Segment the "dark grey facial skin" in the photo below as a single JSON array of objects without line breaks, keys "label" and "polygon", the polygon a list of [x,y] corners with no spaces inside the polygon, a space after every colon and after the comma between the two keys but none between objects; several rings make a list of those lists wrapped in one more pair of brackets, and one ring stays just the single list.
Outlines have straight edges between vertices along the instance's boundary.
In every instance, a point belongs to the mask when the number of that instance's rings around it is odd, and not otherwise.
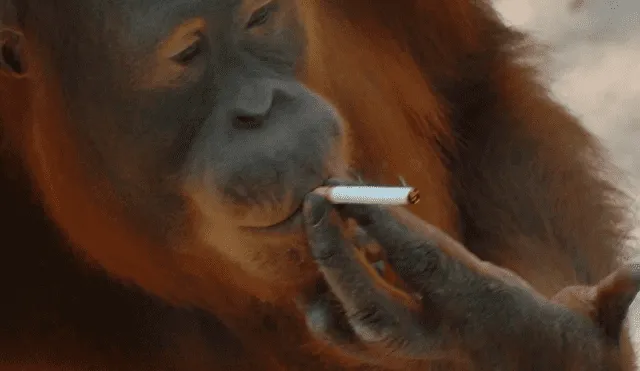
[{"label": "dark grey facial skin", "polygon": [[[118,212],[108,211],[111,219],[128,225],[158,250],[195,251],[209,261],[230,261],[246,275],[270,281],[275,275],[284,282],[300,276],[305,266],[286,257],[304,260],[306,246],[298,213],[303,197],[329,177],[345,175],[344,127],[333,107],[296,78],[305,55],[305,34],[294,0],[257,1],[249,0],[133,0],[126,3],[100,0],[71,0],[60,2],[32,0],[25,21],[26,45],[36,71],[31,79],[44,93],[34,95],[32,107],[42,121],[45,103],[43,95],[56,96],[58,101],[55,125],[37,129],[39,140],[53,143],[52,135],[61,135],[75,145],[78,157],[67,156],[76,162],[54,169],[48,153],[31,144],[43,173],[64,173],[67,165],[81,169],[81,177],[91,185],[91,200],[116,200]],[[40,184],[45,198],[55,200],[62,186]],[[62,214],[81,213],[60,201],[56,206]],[[75,226],[71,222],[59,221],[73,240]],[[90,255],[100,248],[79,242]],[[137,246],[113,246],[114,250],[136,250]],[[266,228],[289,219],[285,226]]]}]

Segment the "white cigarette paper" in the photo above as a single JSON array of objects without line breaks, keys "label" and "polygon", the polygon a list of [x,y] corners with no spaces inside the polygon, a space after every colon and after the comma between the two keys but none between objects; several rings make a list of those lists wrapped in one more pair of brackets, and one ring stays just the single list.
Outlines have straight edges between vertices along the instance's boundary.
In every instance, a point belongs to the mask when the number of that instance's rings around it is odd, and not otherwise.
[{"label": "white cigarette paper", "polygon": [[397,205],[416,204],[420,198],[418,190],[412,187],[395,187],[373,186],[335,186],[331,187],[320,187],[313,191],[325,197],[334,204],[361,204],[384,205]]}]

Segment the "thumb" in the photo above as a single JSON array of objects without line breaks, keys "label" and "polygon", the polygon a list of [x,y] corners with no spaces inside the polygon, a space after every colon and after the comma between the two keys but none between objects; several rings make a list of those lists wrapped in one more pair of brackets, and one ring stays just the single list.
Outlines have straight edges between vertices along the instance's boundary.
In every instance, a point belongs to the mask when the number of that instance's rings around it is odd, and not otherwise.
[{"label": "thumb", "polygon": [[596,299],[597,317],[596,319],[608,336],[613,339],[619,339],[624,321],[626,319],[628,310],[640,289],[640,263],[636,262],[625,265],[610,275],[599,282],[596,287]]},{"label": "thumb", "polygon": [[629,307],[640,289],[640,263],[631,263],[620,268],[603,279],[594,286],[574,286],[566,287],[553,297],[552,301],[560,304],[591,319],[612,341],[619,342]]}]

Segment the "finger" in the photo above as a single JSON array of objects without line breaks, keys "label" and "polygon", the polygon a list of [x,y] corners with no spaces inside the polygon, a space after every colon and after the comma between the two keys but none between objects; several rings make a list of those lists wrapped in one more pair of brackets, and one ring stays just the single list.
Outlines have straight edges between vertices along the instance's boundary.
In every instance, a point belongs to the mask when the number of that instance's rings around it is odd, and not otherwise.
[{"label": "finger", "polygon": [[[367,244],[371,243],[371,239],[378,243],[389,244],[399,239],[402,241],[411,241],[423,239],[431,239],[438,240],[446,237],[444,233],[440,233],[435,227],[429,225],[418,218],[407,212],[402,213],[403,209],[398,207],[386,208],[376,205],[354,204],[343,204],[339,205],[335,205],[335,209],[339,211],[341,215],[354,219],[362,230],[355,235],[360,239],[357,241],[367,241]],[[331,178],[324,183],[328,186],[351,185],[355,185],[354,181],[338,178]],[[409,232],[420,230],[421,234],[413,233]]]},{"label": "finger", "polygon": [[350,358],[357,360],[359,363],[363,362],[373,364],[379,364],[380,360],[384,358],[387,363],[391,359],[385,354],[394,353],[386,349],[380,349],[380,347],[372,346],[366,344],[359,339],[351,327],[341,308],[334,303],[335,299],[330,292],[316,297],[302,305],[302,301],[298,301],[298,306],[305,315],[307,326],[310,331],[317,339],[338,349]]},{"label": "finger", "polygon": [[329,290],[325,281],[321,281],[309,292],[305,292],[297,298],[296,303],[297,307],[305,316],[307,327],[312,334],[317,338],[331,344],[339,346],[350,352],[357,353],[364,350],[362,345],[356,337],[349,325],[347,319],[341,311],[340,305],[336,298]]},{"label": "finger", "polygon": [[[380,276],[395,287],[406,292],[408,288],[401,278],[392,269],[385,269],[385,265],[384,260],[386,260],[384,249],[381,249],[379,241],[381,236],[388,236],[387,231],[380,231],[377,238],[373,238],[366,230],[358,226],[356,233],[356,238],[355,242],[358,247],[364,247],[363,250],[368,258],[376,263],[372,264]],[[331,178],[325,182],[324,186],[350,186],[359,184],[351,180],[339,178]],[[338,210],[343,218],[348,217],[348,211],[356,208],[361,205],[334,205],[335,209]],[[409,218],[405,217],[405,222],[413,223],[414,225],[423,224],[419,226],[423,229],[430,227],[415,217],[411,220],[412,214],[408,214]],[[367,214],[367,210],[385,210],[376,205],[370,205],[370,207],[364,206],[362,214]],[[471,255],[466,249],[460,248],[460,254]],[[433,227],[431,233],[438,232]],[[363,224],[361,217],[358,223]],[[393,208],[396,210],[404,210],[401,208]],[[395,265],[399,264],[396,260]]]},{"label": "finger", "polygon": [[601,281],[596,287],[596,305],[598,316],[598,320],[608,336],[613,339],[618,340],[630,306],[640,289],[640,263],[632,263],[622,267]]},{"label": "finger", "polygon": [[[434,276],[443,270],[446,259],[440,248],[438,239],[431,238],[428,233],[420,233],[400,220],[388,210],[376,205],[360,205],[348,204],[340,207],[340,213],[355,220],[362,229],[379,243],[385,251],[387,259],[396,272],[414,289],[421,291],[425,289],[424,285],[434,281]],[[424,226],[421,231],[426,231]]]},{"label": "finger", "polygon": [[382,246],[388,261],[402,280],[414,290],[423,291],[433,288],[443,288],[445,284],[454,291],[462,288],[456,285],[456,277],[461,285],[465,285],[464,281],[474,276],[496,279],[510,286],[517,286],[530,292],[534,295],[540,295],[525,280],[510,271],[480,259],[464,246],[444,232],[420,219],[402,207],[383,207],[375,205],[366,205],[348,204],[338,209],[342,216],[353,220]]},{"label": "finger", "polygon": [[384,255],[383,251],[377,242],[370,236],[364,230],[358,226],[356,226],[354,235],[353,240],[354,245],[359,249],[363,251],[365,255],[370,262],[377,262],[383,259]]},{"label": "finger", "polygon": [[[357,222],[359,226],[365,230],[368,235],[372,236],[375,240],[379,242],[395,240],[398,236],[403,240],[406,240],[409,235],[412,234],[409,228],[404,221],[398,220],[398,216],[389,211],[389,209],[378,205],[356,204],[343,204],[340,209],[340,213],[353,219]],[[392,232],[392,236],[388,235]]]},{"label": "finger", "polygon": [[[407,339],[412,338],[416,341],[419,327],[414,318],[416,307],[408,295],[400,296],[399,292],[386,290],[386,285],[368,265],[358,258],[353,247],[342,236],[339,217],[324,198],[311,194],[305,199],[304,212],[307,232],[311,251],[327,283],[342,305],[354,331],[362,341],[369,343],[385,343],[391,339]],[[410,301],[415,306],[409,307]]]},{"label": "finger", "polygon": [[553,297],[552,301],[559,303],[593,320],[612,341],[619,341],[627,314],[630,306],[640,289],[640,266],[637,262],[622,267],[603,279],[594,286],[574,286],[566,287]]},{"label": "finger", "polygon": [[357,306],[355,302],[369,302],[371,297],[376,293],[377,289],[370,281],[370,276],[366,270],[366,266],[357,261],[353,247],[343,238],[341,228],[337,219],[337,213],[333,212],[330,203],[320,196],[309,194],[305,201],[304,208],[305,226],[312,255],[318,264],[332,290],[343,303],[346,310],[354,312]]},{"label": "finger", "polygon": [[[380,276],[384,278],[388,282],[402,286],[399,281],[392,271],[385,269],[385,261],[384,252],[377,241],[364,230],[360,227],[358,225],[355,231],[354,242],[355,245],[364,252],[367,259],[371,264]],[[358,182],[349,179],[335,178],[331,178],[325,181],[324,186],[351,186],[362,185],[365,183],[360,176]],[[334,205],[335,210],[341,210],[344,205]]]}]

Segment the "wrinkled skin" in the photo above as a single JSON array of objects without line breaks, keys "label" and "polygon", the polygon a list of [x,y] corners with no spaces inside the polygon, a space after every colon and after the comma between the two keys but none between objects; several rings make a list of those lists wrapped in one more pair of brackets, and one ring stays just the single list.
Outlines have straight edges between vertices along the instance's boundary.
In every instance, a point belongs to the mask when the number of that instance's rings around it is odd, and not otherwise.
[{"label": "wrinkled skin", "polygon": [[[395,2],[259,0],[138,0],[125,2],[96,0],[0,0],[0,117],[3,148],[0,191],[4,217],[0,285],[6,303],[0,311],[0,365],[3,370],[433,370],[630,370],[633,366],[624,320],[640,280],[637,265],[619,266],[617,261],[626,239],[623,199],[599,174],[603,167],[596,144],[569,114],[549,100],[519,56],[522,39],[499,21],[485,2],[409,0]],[[352,167],[373,183],[388,183],[400,173],[423,192],[423,201],[412,209],[332,205],[310,192],[319,185],[352,183]],[[384,263],[368,261],[374,249]]]},{"label": "wrinkled skin", "polygon": [[[300,245],[302,227],[293,226],[288,234],[264,229],[289,217],[300,206],[303,196],[331,175],[342,174],[344,129],[333,107],[298,81],[294,74],[302,43],[294,1],[281,1],[261,9],[255,3],[193,1],[158,7],[157,1],[141,1],[127,8],[97,0],[93,3],[68,2],[55,9],[34,5],[33,16],[44,19],[27,33],[28,46],[39,51],[29,62],[33,74],[32,82],[44,95],[61,98],[59,102],[34,98],[32,105],[35,125],[31,141],[32,163],[40,183],[50,185],[43,193],[57,220],[77,244],[91,246],[87,253],[109,269],[137,282],[164,278],[143,276],[148,269],[158,272],[147,257],[138,270],[120,266],[120,260],[137,261],[141,249],[133,246],[133,237],[149,247],[148,254],[173,261],[181,251],[186,259],[224,260],[236,264],[247,280],[265,280],[284,286],[309,275],[286,259],[287,245],[304,255]],[[192,278],[191,261],[169,268],[173,283],[157,283],[164,287]],[[131,231],[100,228],[107,216],[124,216]],[[60,49],[71,34],[77,46],[62,57],[43,51]],[[84,21],[55,27],[66,13],[82,13]],[[97,225],[91,236],[76,230],[88,228],[75,223],[77,214],[87,215],[87,225]],[[83,196],[78,184],[92,188],[86,203],[55,202]],[[82,162],[49,156],[50,151],[81,158]],[[269,19],[249,28],[251,17],[260,17],[263,11]],[[85,21],[109,32],[84,32]],[[63,97],[47,89],[52,86],[65,86]],[[97,43],[105,46],[95,54],[83,52]],[[112,246],[95,246],[96,239]],[[66,174],[64,180],[54,174]]]}]

